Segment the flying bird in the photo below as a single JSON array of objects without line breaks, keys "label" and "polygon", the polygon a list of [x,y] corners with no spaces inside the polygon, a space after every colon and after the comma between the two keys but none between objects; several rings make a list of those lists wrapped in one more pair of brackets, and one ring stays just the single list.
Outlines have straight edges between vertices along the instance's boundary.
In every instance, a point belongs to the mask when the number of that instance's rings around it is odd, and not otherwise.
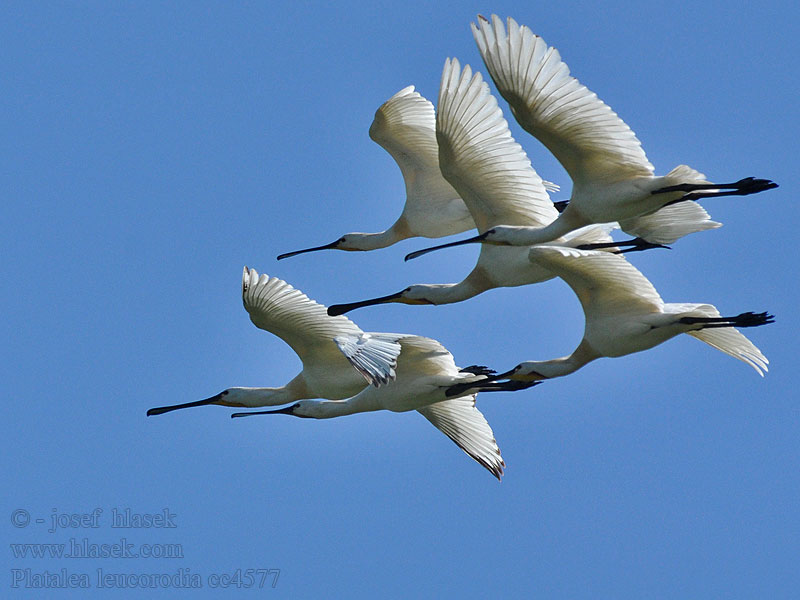
[{"label": "flying bird", "polygon": [[[459,370],[452,356],[438,341],[418,336],[408,336],[397,338],[402,349],[394,362],[388,362],[385,353],[375,351],[374,347],[359,345],[359,338],[348,334],[335,339],[344,356],[373,384],[351,398],[344,400],[302,400],[287,407],[275,410],[234,413],[231,418],[269,414],[286,414],[304,418],[326,419],[358,413],[385,410],[400,412],[416,410],[450,438],[471,457],[500,479],[505,465],[489,424],[475,405],[477,393],[481,391],[511,391],[528,387],[539,382],[487,382],[487,376],[493,372],[477,366]],[[455,384],[460,386],[458,393],[448,393]]]},{"label": "flying bird", "polygon": [[349,233],[328,244],[278,255],[279,260],[303,253],[327,249],[362,251],[384,248],[404,239],[415,237],[439,238],[473,229],[475,225],[467,209],[455,190],[445,181],[440,172],[437,155],[434,108],[433,104],[409,86],[398,92],[377,109],[369,131],[370,138],[383,147],[398,164],[406,185],[406,201],[402,214],[390,228],[381,233]]},{"label": "flying bird", "polygon": [[[464,200],[480,232],[485,232],[500,224],[542,228],[556,220],[558,214],[542,180],[534,169],[521,146],[513,139],[497,102],[479,73],[473,74],[468,64],[462,70],[457,59],[447,59],[443,70],[436,120],[436,134],[441,172]],[[353,303],[333,305],[327,310],[330,315],[339,315],[360,307],[392,302],[410,304],[444,304],[462,301],[494,288],[518,286],[542,282],[554,277],[553,273],[528,260],[528,248],[522,247],[483,245],[476,265],[463,281],[453,284],[416,284],[396,293]],[[614,224],[589,225],[558,240],[561,245],[577,246],[600,244],[615,251],[616,247],[609,234]],[[686,226],[677,213],[670,222],[660,221],[663,227]],[[704,213],[698,222],[703,226],[708,222],[708,215]]]},{"label": "flying bird", "polygon": [[[527,246],[551,241],[587,224],[614,221],[619,223],[622,230],[656,244],[665,244],[698,229],[654,230],[641,219],[682,204],[682,210],[693,209],[689,201],[707,197],[751,194],[778,187],[773,181],[748,177],[732,183],[720,184],[708,182],[703,174],[685,165],[680,165],[664,176],[656,176],[635,134],[609,107],[571,75],[556,49],[548,46],[541,38],[509,18],[507,32],[500,18],[493,14],[491,22],[483,17],[472,28],[480,53],[500,93],[507,101],[519,124],[549,149],[569,174],[573,182],[571,197],[559,217],[543,227],[520,226],[510,223],[494,227],[475,237],[431,249],[478,242]],[[707,228],[718,226],[710,221]]]},{"label": "flying bird", "polygon": [[[717,308],[709,304],[665,303],[649,280],[622,256],[600,251],[586,251],[573,248],[540,245],[530,249],[531,260],[549,269],[571,287],[581,303],[585,316],[585,333],[579,345],[569,356],[547,361],[527,361],[502,374],[490,376],[490,380],[535,381],[568,375],[590,362],[601,357],[618,357],[646,350],[682,333],[686,333],[751,366],[762,376],[767,369],[768,360],[754,344],[735,328],[753,327],[775,322],[772,314],[747,312],[731,317],[721,316]],[[449,393],[457,394],[461,387],[455,386]]]},{"label": "flying bird", "polygon": [[356,370],[334,341],[338,336],[349,336],[360,341],[362,347],[385,353],[390,362],[400,352],[399,334],[366,333],[346,317],[331,317],[326,314],[326,307],[315,302],[283,280],[260,273],[245,266],[242,278],[242,295],[244,306],[256,326],[281,338],[296,352],[303,364],[303,370],[283,387],[230,388],[205,400],[150,409],[148,415],[156,415],[178,409],[211,404],[240,407],[274,406],[309,398],[343,399],[357,394],[368,384],[363,375]]},{"label": "flying bird", "polygon": [[[230,388],[205,400],[150,409],[146,415],[156,415],[178,409],[211,404],[249,408],[295,403],[279,410],[232,414],[237,417],[255,414],[291,414],[302,417],[327,418],[382,409],[398,412],[417,410],[468,454],[500,479],[504,465],[490,427],[475,405],[476,394],[481,391],[511,391],[527,388],[537,382],[491,382],[486,378],[494,372],[480,366],[457,368],[451,354],[437,341],[419,336],[385,333],[366,333],[345,317],[330,317],[325,312],[325,308],[285,282],[245,267],[242,280],[242,292],[244,305],[255,325],[278,336],[291,346],[303,362],[303,371],[285,386],[278,388]],[[465,387],[458,395],[447,392],[456,383]],[[326,398],[321,402],[310,398]]]}]

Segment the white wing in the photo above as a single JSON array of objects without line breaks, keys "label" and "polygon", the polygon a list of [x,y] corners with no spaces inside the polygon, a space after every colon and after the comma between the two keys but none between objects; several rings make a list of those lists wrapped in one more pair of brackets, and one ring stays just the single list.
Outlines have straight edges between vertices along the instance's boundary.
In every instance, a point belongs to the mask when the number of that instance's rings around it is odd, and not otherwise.
[{"label": "white wing", "polygon": [[634,133],[604,102],[569,74],[569,68],[561,60],[559,53],[525,27],[521,27],[512,19],[508,18],[508,34],[499,16],[492,15],[492,23],[480,16],[478,25],[470,25],[484,61],[500,93],[509,103],[516,118],[522,127],[538,139],[553,153],[575,182],[601,180],[608,183],[638,176],[651,176],[654,170]]},{"label": "white wing", "polygon": [[722,226],[720,222],[713,221],[703,207],[693,201],[684,201],[664,207],[650,214],[620,221],[620,227],[628,234],[640,237],[650,242],[660,244],[670,244],[682,237],[691,233],[717,228]]},{"label": "white wing", "polygon": [[432,103],[413,90],[415,86],[408,86],[394,95],[377,110],[369,132],[370,137],[390,154],[400,167],[406,186],[407,200],[407,211],[417,210],[414,204],[422,205],[419,209],[433,202],[443,202],[458,198],[458,194],[442,176],[439,168],[438,149],[435,133],[435,112]]},{"label": "white wing", "polygon": [[500,481],[505,465],[491,428],[483,415],[475,406],[476,394],[443,401],[418,410],[429,421],[458,445],[467,454],[487,469]]},{"label": "white wing", "polygon": [[399,340],[402,350],[398,360],[397,373],[398,381],[407,377],[415,379],[422,375],[443,376],[459,374],[459,370],[454,361],[452,354],[437,340],[420,336],[405,336]]},{"label": "white wing", "polygon": [[345,335],[334,337],[334,342],[352,365],[364,376],[367,381],[377,387],[385,384],[396,378],[397,359],[401,352],[401,345],[398,341],[406,336],[402,334],[372,333],[363,333],[358,335]]},{"label": "white wing", "polygon": [[[738,359],[750,365],[763,377],[764,371],[768,371],[768,360],[763,354],[749,339],[736,329],[731,327],[723,328],[710,328],[686,332],[690,335],[733,357]],[[699,310],[709,317],[717,317],[721,316],[717,309],[711,305],[695,305],[694,310]]]},{"label": "white wing", "polygon": [[637,310],[645,312],[660,312],[664,304],[660,296],[648,279],[622,256],[602,251],[584,251],[573,248],[554,246],[534,246],[529,253],[529,259],[539,264],[564,280],[575,292],[583,307],[585,314],[595,313],[612,314]]},{"label": "white wing", "polygon": [[244,267],[242,282],[242,293],[244,306],[256,326],[279,337],[292,347],[304,363],[313,356],[318,357],[324,355],[341,356],[334,342],[335,337],[344,335],[357,336],[363,334],[362,330],[347,318],[342,316],[332,317],[327,315],[326,307],[315,302],[283,280],[263,274],[259,276],[257,270]]},{"label": "white wing", "polygon": [[495,99],[479,73],[474,75],[467,64],[462,71],[456,58],[445,62],[441,83],[436,126],[441,172],[465,201],[481,233],[495,225],[513,225],[543,227],[557,218],[558,214],[541,180],[520,145],[514,141]]}]

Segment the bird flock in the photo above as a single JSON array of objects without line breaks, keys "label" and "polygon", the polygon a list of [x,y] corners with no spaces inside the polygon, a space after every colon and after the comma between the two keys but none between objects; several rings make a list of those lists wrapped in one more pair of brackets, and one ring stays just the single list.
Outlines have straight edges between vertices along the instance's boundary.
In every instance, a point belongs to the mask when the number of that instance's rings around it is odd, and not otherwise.
[{"label": "bird flock", "polygon": [[[665,303],[651,283],[623,254],[666,247],[688,234],[720,227],[697,201],[724,196],[755,194],[778,186],[769,180],[749,177],[730,183],[712,183],[691,167],[681,165],[658,177],[634,133],[605,103],[573,77],[557,51],[526,27],[493,15],[470,25],[488,73],[519,124],[553,154],[572,179],[571,199],[554,203],[548,194],[560,188],[540,178],[521,146],[512,137],[502,111],[483,76],[454,58],[445,61],[436,109],[411,86],[403,88],[378,108],[368,134],[397,161],[407,188],[403,212],[392,226],[380,233],[348,233],[330,243],[278,255],[278,260],[318,250],[368,251],[383,248],[412,237],[438,238],[477,229],[479,235],[410,253],[406,261],[435,250],[467,243],[482,244],[474,270],[460,283],[410,285],[400,292],[325,308],[284,281],[245,267],[242,278],[242,301],[254,325],[283,339],[302,360],[303,370],[283,387],[230,388],[204,400],[149,409],[148,416],[206,404],[245,408],[288,405],[277,409],[232,413],[232,418],[273,413],[320,419],[378,410],[417,411],[500,480],[505,466],[490,426],[475,404],[478,393],[527,389],[547,379],[569,375],[599,357],[618,357],[649,349],[684,332],[750,365],[763,377],[769,361],[738,329],[772,323],[775,319],[766,312],[724,316],[710,303]],[[585,314],[584,338],[569,356],[543,361],[525,361],[500,374],[484,366],[457,367],[452,355],[436,340],[416,335],[363,331],[343,314],[367,306],[390,303],[439,305],[463,301],[494,288],[528,285],[559,277],[576,293]],[[611,235],[618,228],[633,238],[616,242]]]}]

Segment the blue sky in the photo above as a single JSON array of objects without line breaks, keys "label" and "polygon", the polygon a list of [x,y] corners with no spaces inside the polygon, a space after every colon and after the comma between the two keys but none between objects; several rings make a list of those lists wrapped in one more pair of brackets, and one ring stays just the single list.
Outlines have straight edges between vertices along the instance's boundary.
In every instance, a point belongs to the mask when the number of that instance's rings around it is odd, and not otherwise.
[{"label": "blue sky", "polygon": [[[184,558],[34,559],[6,550],[5,589],[18,571],[90,574],[92,591],[59,590],[48,597],[138,597],[142,591],[97,589],[97,572],[200,574],[202,590],[150,590],[150,597],[230,597],[232,591],[209,588],[208,576],[250,569],[281,569],[276,588],[240,591],[242,597],[487,597],[531,595],[554,598],[796,597],[800,543],[800,410],[797,367],[796,191],[798,11],[790,2],[594,3],[412,2],[294,4],[291,8],[262,3],[20,3],[4,6],[1,23],[3,220],[6,239],[2,289],[5,406],[5,536],[9,544],[69,543],[70,538],[96,543],[179,544]],[[299,370],[299,360],[282,341],[253,327],[241,305],[239,285],[243,264],[285,279],[321,303],[331,304],[391,293],[413,283],[459,281],[473,265],[478,248],[464,247],[403,264],[403,255],[428,243],[415,239],[372,253],[320,252],[277,263],[276,254],[329,241],[348,231],[381,231],[400,213],[404,192],[398,168],[366,135],[374,110],[409,83],[435,102],[443,60],[451,55],[485,73],[467,25],[478,12],[513,16],[560,50],[572,73],[610,105],[635,131],[660,174],[683,162],[722,182],[750,175],[775,179],[782,187],[760,195],[704,203],[723,228],[682,239],[673,249],[631,257],[668,302],[711,302],[725,314],[770,310],[777,323],[747,333],[772,361],[764,380],[743,364],[684,335],[646,353],[594,362],[579,372],[524,392],[481,396],[478,404],[492,426],[508,467],[500,484],[417,414],[375,413],[322,422],[278,417],[229,420],[230,409],[210,406],[146,419],[147,407],[202,399],[231,386],[283,385]],[[493,291],[458,305],[435,307],[392,305],[364,309],[350,315],[365,330],[417,333],[440,340],[462,365],[481,363],[505,370],[525,359],[546,359],[570,353],[583,333],[581,308],[568,286],[556,280],[535,286]],[[560,183],[566,200],[571,182],[545,149],[512,123],[512,130],[542,177]],[[113,509],[174,514],[175,528],[111,529]],[[97,527],[49,529],[51,514],[88,514],[103,508]],[[42,597],[21,583],[12,597]],[[11,525],[25,513],[32,521],[25,527]]]}]

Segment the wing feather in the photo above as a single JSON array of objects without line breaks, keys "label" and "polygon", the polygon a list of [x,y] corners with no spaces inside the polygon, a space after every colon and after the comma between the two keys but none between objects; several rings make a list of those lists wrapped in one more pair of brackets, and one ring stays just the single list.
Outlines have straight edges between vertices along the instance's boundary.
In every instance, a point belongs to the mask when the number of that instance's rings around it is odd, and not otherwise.
[{"label": "wing feather", "polygon": [[578,297],[586,314],[603,314],[629,311],[634,308],[647,312],[660,312],[664,305],[663,301],[651,282],[622,256],[604,251],[587,251],[557,246],[534,246],[529,253],[529,259],[541,265],[563,279],[571,287]]},{"label": "wing feather", "polygon": [[686,201],[666,206],[652,213],[620,221],[620,227],[628,234],[640,237],[652,243],[663,244],[670,244],[682,237],[691,233],[722,227],[721,223],[711,220],[710,216],[702,206],[695,202]]},{"label": "wing feather", "polygon": [[520,27],[513,19],[508,18],[508,32],[498,16],[493,14],[491,22],[482,17],[471,27],[481,55],[501,95],[508,101],[517,120],[523,128],[538,139],[553,153],[575,182],[580,182],[599,179],[611,182],[638,176],[651,176],[654,170],[633,131],[608,106],[570,74],[567,65],[561,61],[559,53],[524,26]]},{"label": "wing feather", "polygon": [[395,94],[377,110],[369,132],[370,137],[387,151],[397,163],[405,181],[407,197],[407,211],[415,211],[415,204],[426,204],[432,202],[444,202],[458,199],[458,194],[442,176],[439,168],[438,149],[435,132],[435,111],[432,103],[414,90],[414,86],[408,86]]},{"label": "wing feather", "polygon": [[422,415],[460,447],[467,454],[492,473],[496,478],[501,479],[505,465],[491,428],[485,418],[476,406],[476,394],[466,396],[439,402],[418,410]]},{"label": "wing feather", "polygon": [[327,315],[325,307],[310,299],[303,293],[281,279],[258,273],[255,269],[244,267],[242,282],[242,294],[244,306],[256,326],[281,338],[296,352],[303,362],[313,354],[317,355],[324,352],[340,355],[334,341],[335,337],[344,335],[357,336],[363,334],[362,330],[346,317],[340,316],[332,317]]},{"label": "wing feather", "polygon": [[401,345],[398,341],[406,336],[402,334],[372,333],[363,333],[358,335],[345,335],[334,337],[334,342],[352,365],[364,376],[367,381],[376,387],[380,387],[395,379],[398,356],[401,352]]},{"label": "wing feather", "polygon": [[462,71],[457,59],[448,59],[443,70],[436,126],[441,172],[463,199],[478,226],[479,231],[483,232],[495,225],[517,225],[542,227],[553,221],[558,215],[541,180],[520,145],[515,142],[495,98],[490,94],[488,86],[478,72],[473,75],[468,64]]},{"label": "wing feather", "polygon": [[[743,334],[735,328],[731,327],[723,328],[709,328],[686,332],[690,335],[731,356],[744,362],[752,367],[763,377],[768,368],[769,361],[761,351]],[[717,317],[721,316],[718,310],[713,305],[706,304],[693,307],[695,311],[703,312],[706,317]]]}]

